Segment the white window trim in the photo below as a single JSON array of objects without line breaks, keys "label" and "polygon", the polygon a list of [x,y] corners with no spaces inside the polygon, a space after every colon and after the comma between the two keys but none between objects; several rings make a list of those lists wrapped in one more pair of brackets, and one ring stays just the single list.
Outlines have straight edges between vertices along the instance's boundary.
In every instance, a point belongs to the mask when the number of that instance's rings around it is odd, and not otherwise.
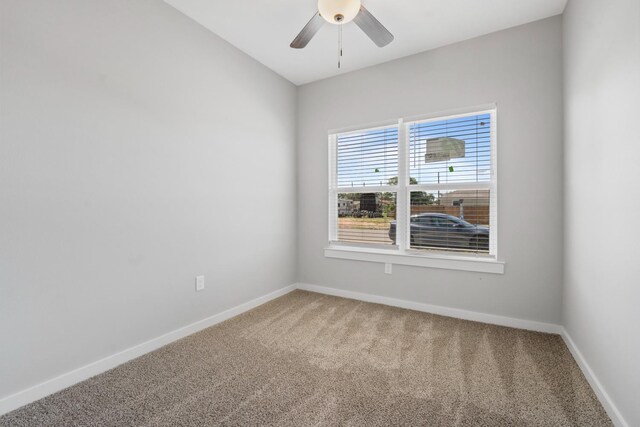
[{"label": "white window trim", "polygon": [[[325,257],[361,261],[383,263],[499,274],[504,274],[505,262],[499,258],[497,242],[498,237],[497,216],[498,211],[497,160],[497,108],[494,103],[480,106],[419,116],[376,124],[372,126],[361,126],[329,131],[328,173],[329,181],[328,237],[329,243],[324,252]],[[471,114],[487,114],[491,114],[491,154],[492,162],[490,183],[448,184],[447,188],[489,188],[491,212],[490,219],[490,255],[472,254],[456,254],[434,251],[425,252],[413,250],[407,246],[406,237],[410,232],[407,212],[410,208],[409,190],[428,191],[442,186],[427,184],[409,187],[408,164],[409,148],[407,132],[409,126],[416,122],[450,119]],[[338,192],[362,192],[371,191],[372,187],[362,188],[337,188],[337,134],[388,126],[398,125],[398,183],[404,182],[406,185],[376,187],[376,191],[396,192],[396,230],[405,230],[404,234],[396,232],[396,245],[391,248],[373,245],[349,244],[337,242],[338,219],[330,207],[338,203]]]},{"label": "white window trim", "polygon": [[410,251],[402,252],[398,250],[377,248],[361,246],[349,246],[335,243],[324,249],[324,256],[328,258],[335,258],[359,261],[412,266],[466,271],[499,274],[504,274],[505,263],[494,258],[486,256],[452,255],[447,253],[434,251],[427,254]]}]

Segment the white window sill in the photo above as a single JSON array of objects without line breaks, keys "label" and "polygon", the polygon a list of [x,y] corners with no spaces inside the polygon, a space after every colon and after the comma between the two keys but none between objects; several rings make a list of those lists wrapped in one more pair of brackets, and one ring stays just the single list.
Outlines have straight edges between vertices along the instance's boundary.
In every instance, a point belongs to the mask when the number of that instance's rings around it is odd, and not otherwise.
[{"label": "white window sill", "polygon": [[416,252],[408,252],[402,253],[397,250],[393,250],[350,246],[331,245],[323,250],[325,257],[360,261],[384,263],[422,267],[446,269],[467,271],[498,274],[504,274],[505,263],[492,257],[482,256],[467,256],[443,254],[424,254]]}]

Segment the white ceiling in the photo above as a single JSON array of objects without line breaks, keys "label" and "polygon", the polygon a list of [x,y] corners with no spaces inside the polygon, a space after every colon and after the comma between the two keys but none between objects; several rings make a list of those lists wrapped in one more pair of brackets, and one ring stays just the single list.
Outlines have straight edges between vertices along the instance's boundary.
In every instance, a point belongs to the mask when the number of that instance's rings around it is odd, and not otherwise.
[{"label": "white ceiling", "polygon": [[341,69],[337,70],[337,26],[326,23],[304,50],[290,49],[289,44],[317,10],[317,0],[164,0],[173,6],[260,62],[292,82],[298,85],[388,61],[402,57],[562,13],[567,0],[363,0],[363,5],[395,35],[395,41],[383,48],[379,48],[352,22],[345,25],[343,29],[344,54]]}]

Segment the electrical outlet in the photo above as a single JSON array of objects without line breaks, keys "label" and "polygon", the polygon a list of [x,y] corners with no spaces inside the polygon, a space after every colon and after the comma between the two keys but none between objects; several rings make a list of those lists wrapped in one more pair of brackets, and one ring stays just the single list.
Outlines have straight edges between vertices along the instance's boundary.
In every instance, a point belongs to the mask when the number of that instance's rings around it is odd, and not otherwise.
[{"label": "electrical outlet", "polygon": [[196,291],[201,291],[205,289],[205,285],[204,276],[197,276],[196,279]]},{"label": "electrical outlet", "polygon": [[385,263],[385,267],[384,270],[385,274],[392,274],[392,264],[390,263]]}]

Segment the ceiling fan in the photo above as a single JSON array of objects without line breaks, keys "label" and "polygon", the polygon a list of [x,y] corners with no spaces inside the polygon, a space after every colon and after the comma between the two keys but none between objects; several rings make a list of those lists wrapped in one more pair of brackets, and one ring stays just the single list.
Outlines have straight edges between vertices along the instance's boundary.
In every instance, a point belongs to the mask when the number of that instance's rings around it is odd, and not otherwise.
[{"label": "ceiling fan", "polygon": [[298,49],[304,48],[323,25],[325,21],[335,25],[343,25],[352,21],[379,47],[384,47],[394,40],[394,36],[361,4],[361,0],[318,0],[318,11],[305,26],[289,46]]}]

